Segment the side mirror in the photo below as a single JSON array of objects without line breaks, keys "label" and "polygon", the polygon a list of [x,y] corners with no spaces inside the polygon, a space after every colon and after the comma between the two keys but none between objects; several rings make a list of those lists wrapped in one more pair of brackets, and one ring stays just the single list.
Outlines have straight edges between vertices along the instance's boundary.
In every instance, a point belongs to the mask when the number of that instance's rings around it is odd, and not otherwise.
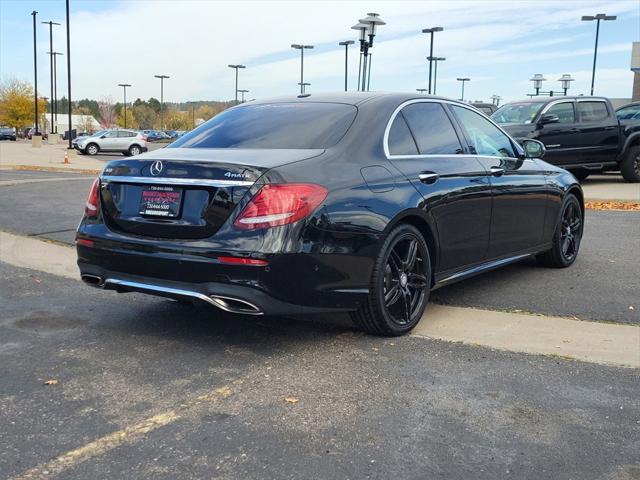
[{"label": "side mirror", "polygon": [[539,123],[543,125],[545,124],[558,123],[559,123],[560,119],[557,115],[550,114],[546,114],[541,117]]},{"label": "side mirror", "polygon": [[525,158],[541,158],[545,155],[546,151],[545,145],[541,142],[537,140],[531,139],[524,139],[521,143],[525,153]]}]

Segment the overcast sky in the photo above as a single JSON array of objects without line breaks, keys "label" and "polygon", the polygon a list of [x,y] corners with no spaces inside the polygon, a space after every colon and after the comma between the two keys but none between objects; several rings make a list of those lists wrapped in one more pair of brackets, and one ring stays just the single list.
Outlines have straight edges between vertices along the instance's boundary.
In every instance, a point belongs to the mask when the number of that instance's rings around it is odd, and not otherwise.
[{"label": "overcast sky", "polygon": [[[570,92],[589,94],[596,22],[580,22],[581,16],[605,13],[618,16],[618,21],[601,23],[596,94],[612,97],[631,97],[632,80],[630,68],[631,42],[640,40],[640,4],[639,0],[489,1],[339,1],[201,1],[154,0],[103,1],[71,0],[72,90],[73,99],[110,97],[120,101],[122,92],[117,83],[132,83],[128,99],[159,97],[160,85],[154,74],[165,74],[172,77],[165,82],[165,101],[233,99],[235,73],[226,65],[240,62],[248,67],[240,72],[240,88],[249,89],[249,99],[297,93],[300,63],[299,52],[289,48],[291,43],[314,44],[316,49],[305,52],[305,81],[312,83],[309,92],[341,90],[344,82],[344,50],[336,43],[357,37],[350,27],[368,12],[377,12],[388,24],[380,28],[373,49],[371,90],[410,91],[426,86],[429,36],[420,32],[425,27],[444,26],[444,32],[436,33],[434,54],[447,59],[438,66],[437,94],[458,99],[461,89],[457,77],[470,77],[464,96],[474,100],[487,100],[495,93],[507,100],[521,98],[533,89],[528,79],[537,72],[546,75],[546,89],[559,89],[558,77],[569,72],[576,79]],[[40,94],[50,96],[48,27],[38,22],[52,20],[64,24],[54,30],[54,50],[65,52],[64,0],[0,0],[0,78],[15,77],[33,82],[32,9],[38,10],[37,43]],[[66,56],[58,57],[58,97],[66,95]],[[355,47],[350,50],[350,88],[354,88],[358,65]]]}]

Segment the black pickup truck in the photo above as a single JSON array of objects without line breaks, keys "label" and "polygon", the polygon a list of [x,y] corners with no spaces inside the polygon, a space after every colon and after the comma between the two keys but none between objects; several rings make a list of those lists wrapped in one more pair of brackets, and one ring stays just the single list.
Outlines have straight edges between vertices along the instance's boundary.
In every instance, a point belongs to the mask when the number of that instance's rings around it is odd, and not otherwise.
[{"label": "black pickup truck", "polygon": [[562,167],[570,171],[580,180],[587,178],[590,173],[609,171],[620,171],[626,181],[635,183],[640,182],[640,121],[632,119],[618,119],[612,105],[608,99],[600,97],[535,97],[529,100],[505,104],[492,114],[491,118],[518,141],[527,138],[532,138],[543,142],[546,147],[545,161]]}]

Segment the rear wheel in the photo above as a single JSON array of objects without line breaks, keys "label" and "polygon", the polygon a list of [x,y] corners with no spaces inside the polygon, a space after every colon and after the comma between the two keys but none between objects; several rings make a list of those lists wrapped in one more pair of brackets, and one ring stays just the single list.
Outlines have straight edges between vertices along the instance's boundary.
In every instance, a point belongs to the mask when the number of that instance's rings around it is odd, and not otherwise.
[{"label": "rear wheel", "polygon": [[548,251],[537,256],[538,260],[545,266],[556,268],[562,268],[570,266],[574,262],[577,257],[583,232],[583,213],[579,202],[576,196],[572,194],[568,194],[564,200],[553,240],[553,247]]},{"label": "rear wheel", "polygon": [[368,301],[357,312],[352,312],[351,316],[356,326],[369,333],[378,335],[397,336],[407,333],[419,322],[427,304],[430,291],[431,267],[428,247],[421,233],[412,225],[402,224],[392,230],[384,242],[375,263],[371,281]]},{"label": "rear wheel", "polygon": [[141,152],[141,148],[137,145],[131,145],[128,151],[128,154],[131,156],[135,156],[140,154]]},{"label": "rear wheel", "polygon": [[621,164],[621,173],[625,181],[632,183],[640,183],[640,146],[634,146],[629,148]]},{"label": "rear wheel", "polygon": [[99,152],[99,148],[97,144],[93,143],[91,143],[85,148],[85,152],[90,155],[95,155]]}]

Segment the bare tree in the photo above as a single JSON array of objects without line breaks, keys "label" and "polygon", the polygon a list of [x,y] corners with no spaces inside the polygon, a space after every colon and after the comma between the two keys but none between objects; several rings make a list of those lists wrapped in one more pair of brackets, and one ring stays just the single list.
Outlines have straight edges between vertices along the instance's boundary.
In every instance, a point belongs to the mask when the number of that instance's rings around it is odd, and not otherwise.
[{"label": "bare tree", "polygon": [[113,128],[116,126],[117,115],[115,109],[115,105],[110,97],[103,97],[98,103],[99,120],[102,127],[106,129]]}]

